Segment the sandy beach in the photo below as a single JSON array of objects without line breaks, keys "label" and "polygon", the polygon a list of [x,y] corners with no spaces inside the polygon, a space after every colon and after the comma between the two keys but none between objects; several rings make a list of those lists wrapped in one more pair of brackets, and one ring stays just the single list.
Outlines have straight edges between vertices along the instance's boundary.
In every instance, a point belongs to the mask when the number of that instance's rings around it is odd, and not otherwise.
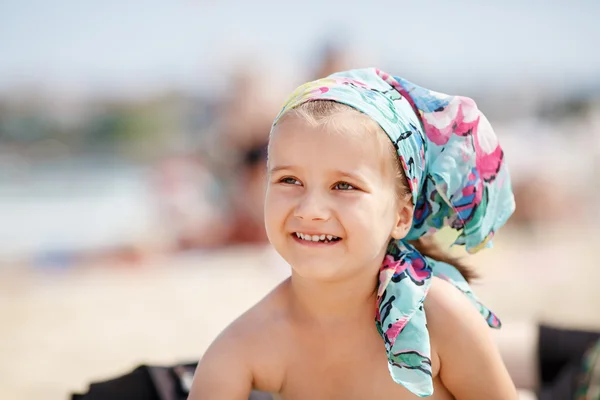
[{"label": "sandy beach", "polygon": [[[237,248],[213,253],[194,253],[167,259],[157,259],[136,267],[112,266],[89,266],[64,270],[39,271],[28,268],[3,268],[0,277],[0,399],[13,400],[45,399],[50,400],[66,399],[69,392],[85,390],[89,382],[109,378],[126,372],[141,363],[166,364],[197,359],[220,330],[269,291],[288,274],[287,268],[269,248]],[[473,263],[481,266],[482,279],[476,286],[476,292],[506,323],[525,321],[542,321],[571,326],[600,328],[600,269],[596,266],[600,251],[592,242],[566,241],[564,232],[545,231],[544,239],[536,244],[507,230],[497,238],[495,248],[473,257]]]}]

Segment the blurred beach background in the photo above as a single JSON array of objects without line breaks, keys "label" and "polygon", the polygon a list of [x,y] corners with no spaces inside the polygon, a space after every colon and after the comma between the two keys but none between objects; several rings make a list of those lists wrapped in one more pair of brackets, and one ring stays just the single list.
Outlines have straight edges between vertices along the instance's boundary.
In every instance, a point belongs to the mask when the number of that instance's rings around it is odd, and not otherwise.
[{"label": "blurred beach background", "polygon": [[[268,245],[262,223],[266,142],[271,122],[289,91],[299,84],[344,69],[376,66],[434,90],[473,97],[492,123],[505,150],[517,200],[517,212],[496,237],[495,247],[471,258],[483,278],[475,285],[478,295],[507,323],[550,323],[567,327],[600,329],[600,209],[600,55],[598,51],[600,3],[591,0],[484,3],[467,0],[419,2],[381,0],[369,4],[357,1],[247,2],[200,0],[101,2],[6,0],[0,2],[0,399],[66,399],[71,392],[86,390],[88,383],[125,373],[140,363],[164,365],[197,359],[220,330],[288,275],[288,267]],[[440,239],[451,242],[448,231]]]}]

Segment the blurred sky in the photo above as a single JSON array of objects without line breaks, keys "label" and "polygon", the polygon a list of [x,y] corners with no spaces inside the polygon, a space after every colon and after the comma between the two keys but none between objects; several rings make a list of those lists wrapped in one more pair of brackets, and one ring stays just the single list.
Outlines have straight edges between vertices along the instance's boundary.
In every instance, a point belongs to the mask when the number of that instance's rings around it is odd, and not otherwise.
[{"label": "blurred sky", "polygon": [[239,1],[225,0],[109,0],[97,1],[65,0],[0,0],[0,92],[24,85],[42,85],[53,89],[120,91],[174,86],[179,88],[208,87],[219,82],[219,69],[228,71],[248,56],[275,71],[293,73],[306,67],[322,39],[332,34],[350,44],[353,51],[364,55],[364,66],[377,62],[381,67],[393,66],[393,72],[412,78],[424,76],[444,83],[451,79],[457,84],[486,82],[492,86],[516,85],[523,82],[546,83],[549,87],[584,86],[600,81],[600,52],[597,48],[600,37],[600,0],[517,1],[487,2],[466,0],[444,1],[350,1],[328,0],[278,1],[270,0]]}]

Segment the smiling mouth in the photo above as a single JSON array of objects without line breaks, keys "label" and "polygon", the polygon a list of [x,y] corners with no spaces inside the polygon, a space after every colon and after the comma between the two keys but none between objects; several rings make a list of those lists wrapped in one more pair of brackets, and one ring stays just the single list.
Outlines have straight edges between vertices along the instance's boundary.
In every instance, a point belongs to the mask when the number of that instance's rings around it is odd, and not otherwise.
[{"label": "smiling mouth", "polygon": [[333,243],[337,242],[342,239],[338,237],[333,235],[324,234],[318,235],[312,235],[296,232],[291,235],[295,237],[300,241],[303,241],[309,243]]}]

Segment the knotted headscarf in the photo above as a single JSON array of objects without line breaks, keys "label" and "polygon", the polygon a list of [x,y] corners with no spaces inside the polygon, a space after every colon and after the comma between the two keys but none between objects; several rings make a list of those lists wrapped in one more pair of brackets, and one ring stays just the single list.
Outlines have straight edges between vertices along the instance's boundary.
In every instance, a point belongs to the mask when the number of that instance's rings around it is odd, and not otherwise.
[{"label": "knotted headscarf", "polygon": [[294,91],[275,120],[273,127],[286,112],[308,101],[319,100],[335,101],[349,106],[367,115],[380,125],[394,145],[411,191],[414,208],[413,225],[405,239],[390,242],[379,276],[376,322],[377,328],[385,343],[388,359],[388,366],[393,379],[418,396],[425,397],[433,394],[433,387],[429,337],[423,305],[434,275],[447,280],[468,296],[492,328],[500,327],[497,317],[479,302],[462,276],[454,266],[422,256],[409,242],[447,226],[459,232],[455,243],[464,245],[470,253],[490,246],[493,235],[508,219],[515,207],[509,176],[501,148],[489,122],[470,98],[446,95],[428,90],[374,68],[344,71],[303,85]]}]

